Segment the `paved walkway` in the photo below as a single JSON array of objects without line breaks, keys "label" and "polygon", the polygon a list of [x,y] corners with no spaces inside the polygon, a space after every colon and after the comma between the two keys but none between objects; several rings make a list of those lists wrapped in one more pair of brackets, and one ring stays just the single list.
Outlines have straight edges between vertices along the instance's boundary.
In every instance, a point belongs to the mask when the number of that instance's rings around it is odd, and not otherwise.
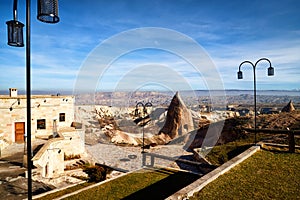
[{"label": "paved walkway", "polygon": [[[26,154],[27,151],[27,147],[25,143],[19,143],[21,144],[15,143],[14,143],[10,145],[3,149],[2,149],[0,157],[1,159],[5,159],[10,161],[11,162],[18,162],[22,163],[23,161],[24,150]],[[32,141],[32,150],[34,151],[38,146],[48,141],[40,139],[36,139]]]},{"label": "paved walkway", "polygon": [[[125,171],[133,171],[142,168],[142,155],[140,147],[126,147],[118,146],[111,144],[99,144],[94,145],[90,146],[91,145],[86,145],[86,149],[98,163],[107,165],[112,167],[121,169]],[[163,146],[152,147],[144,151],[151,153],[155,153],[161,155],[168,156],[173,158],[177,158],[181,157],[183,159],[187,159],[192,160],[192,153],[184,150],[181,145],[165,145]],[[178,168],[182,169],[196,171],[194,172],[201,173],[193,166],[189,166],[185,164],[180,163],[167,160],[159,159],[155,159],[155,165],[160,165],[168,167]],[[147,160],[147,163],[151,162]]]},{"label": "paved walkway", "polygon": [[[119,146],[112,144],[103,144],[99,143],[95,145],[86,145],[86,149],[89,154],[94,158],[97,163],[104,164],[112,167],[121,169],[125,171],[132,171],[142,168],[142,158],[141,147],[131,147]],[[179,158],[191,160],[193,156],[191,152],[185,151],[181,145],[164,145],[162,146],[158,146],[147,149],[144,151],[151,153],[155,153],[160,155],[167,156],[174,158]],[[15,143],[2,150],[1,155],[1,160],[9,160],[9,162],[17,164],[21,166],[23,161],[24,147],[26,151],[26,146],[23,144],[19,144]],[[178,168],[195,171],[198,172],[195,167],[186,165],[181,163],[175,162],[168,160],[159,159],[155,159],[155,165],[162,165],[162,166]],[[40,145],[46,142],[45,140],[33,140],[32,143],[32,148],[33,150]],[[147,160],[147,163],[150,163],[150,160]]]}]

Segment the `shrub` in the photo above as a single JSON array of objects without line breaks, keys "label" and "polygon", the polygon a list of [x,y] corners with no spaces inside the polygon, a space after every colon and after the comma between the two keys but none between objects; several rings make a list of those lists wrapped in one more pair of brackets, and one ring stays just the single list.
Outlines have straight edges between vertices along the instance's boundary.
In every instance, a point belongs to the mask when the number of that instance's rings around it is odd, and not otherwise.
[{"label": "shrub", "polygon": [[106,179],[107,171],[104,167],[98,166],[88,166],[86,167],[85,167],[83,171],[88,174],[89,180],[87,181],[92,182],[98,182],[102,181]]},{"label": "shrub", "polygon": [[72,154],[68,155],[64,154],[64,160],[69,160],[76,159],[80,159],[81,158],[80,154],[75,154],[77,155]]}]

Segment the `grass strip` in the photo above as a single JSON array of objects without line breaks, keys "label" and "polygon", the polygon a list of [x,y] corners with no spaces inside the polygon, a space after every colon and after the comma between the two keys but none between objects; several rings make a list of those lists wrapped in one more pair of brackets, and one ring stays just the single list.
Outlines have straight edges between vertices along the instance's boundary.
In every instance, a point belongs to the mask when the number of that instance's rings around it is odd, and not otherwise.
[{"label": "grass strip", "polygon": [[199,192],[195,194],[191,199],[195,200],[196,199],[299,199],[300,187],[299,189],[300,181],[300,174],[299,170],[300,162],[300,154],[298,153],[290,154],[292,153],[280,152],[276,151],[274,152],[261,150],[243,162],[208,185]]},{"label": "grass strip", "polygon": [[65,198],[66,199],[99,199],[103,200],[126,199],[164,199],[166,198],[183,187],[191,183],[200,177],[199,176],[191,173],[173,170],[165,169],[142,169],[137,172],[131,173],[127,175],[113,180],[75,195]]},{"label": "grass strip", "polygon": [[36,200],[52,200],[52,199],[60,197],[66,194],[67,194],[71,193],[88,186],[92,184],[93,184],[95,183],[91,183],[85,182],[86,183],[79,184],[72,187],[52,193],[49,194],[41,197],[40,198],[36,198]]}]

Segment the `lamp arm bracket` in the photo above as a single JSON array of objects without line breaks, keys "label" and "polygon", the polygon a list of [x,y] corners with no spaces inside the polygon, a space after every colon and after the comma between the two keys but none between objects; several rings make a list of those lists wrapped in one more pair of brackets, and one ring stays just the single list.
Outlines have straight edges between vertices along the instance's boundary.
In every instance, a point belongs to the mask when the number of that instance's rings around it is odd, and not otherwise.
[{"label": "lamp arm bracket", "polygon": [[265,60],[263,61],[267,61],[269,64],[271,68],[271,61],[269,59],[265,58],[262,58],[257,61],[256,62],[254,66],[256,67],[259,62]]},{"label": "lamp arm bracket", "polygon": [[243,61],[239,66],[239,71],[242,71],[240,70],[242,65],[246,63],[250,64],[253,68],[254,70],[255,68],[255,66],[252,62],[248,61]]},{"label": "lamp arm bracket", "polygon": [[17,0],[14,0],[13,5],[13,13],[14,21],[17,21]]}]

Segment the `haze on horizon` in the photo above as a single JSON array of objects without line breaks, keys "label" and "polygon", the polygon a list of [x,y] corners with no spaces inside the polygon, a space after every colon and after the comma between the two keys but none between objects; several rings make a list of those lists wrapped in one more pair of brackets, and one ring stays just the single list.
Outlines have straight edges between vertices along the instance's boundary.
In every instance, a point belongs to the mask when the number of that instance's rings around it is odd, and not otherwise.
[{"label": "haze on horizon", "polygon": [[[257,68],[257,90],[300,90],[299,74],[300,53],[300,2],[296,0],[261,1],[255,0],[225,2],[220,0],[206,2],[194,0],[187,1],[181,0],[175,0],[131,1],[127,0],[101,1],[88,0],[84,2],[78,0],[68,1],[59,1],[59,12],[60,22],[54,25],[44,24],[36,20],[36,2],[32,1],[31,47],[32,51],[32,91],[72,91],[74,87],[78,73],[92,51],[109,39],[129,30],[146,27],[155,27],[173,30],[190,38],[198,43],[208,55],[216,67],[225,89],[251,90],[253,86],[253,74],[251,65],[243,66],[244,80],[237,80],[236,74],[240,63],[247,59],[254,63],[259,59],[263,57],[270,59],[275,70],[275,77],[266,77],[267,62],[260,63]],[[143,48],[121,55],[108,66],[104,74],[93,73],[99,76],[98,90],[113,91],[118,83],[128,71],[133,71],[146,65],[150,71],[145,70],[135,76],[133,81],[137,82],[147,76],[158,76],[162,72],[151,70],[152,66],[163,66],[171,70],[188,83],[189,87],[194,90],[207,90],[207,85],[201,74],[194,69],[192,65],[181,57],[172,53],[158,48],[156,49]],[[7,38],[6,21],[12,20],[12,0],[0,1],[1,16],[0,43],[0,66],[1,70],[0,79],[0,90],[5,91],[10,87],[16,87],[21,91],[25,89],[25,48],[15,48],[7,45]],[[162,89],[169,90],[164,84],[158,81],[136,87],[141,90]],[[25,23],[25,1],[18,1],[18,20]],[[182,82],[176,80],[171,84],[178,85],[178,90],[183,90],[188,88],[180,88]],[[170,46],[179,44],[177,40],[170,40]],[[167,73],[159,79],[168,78]],[[147,40],[145,36],[136,40]]]}]

